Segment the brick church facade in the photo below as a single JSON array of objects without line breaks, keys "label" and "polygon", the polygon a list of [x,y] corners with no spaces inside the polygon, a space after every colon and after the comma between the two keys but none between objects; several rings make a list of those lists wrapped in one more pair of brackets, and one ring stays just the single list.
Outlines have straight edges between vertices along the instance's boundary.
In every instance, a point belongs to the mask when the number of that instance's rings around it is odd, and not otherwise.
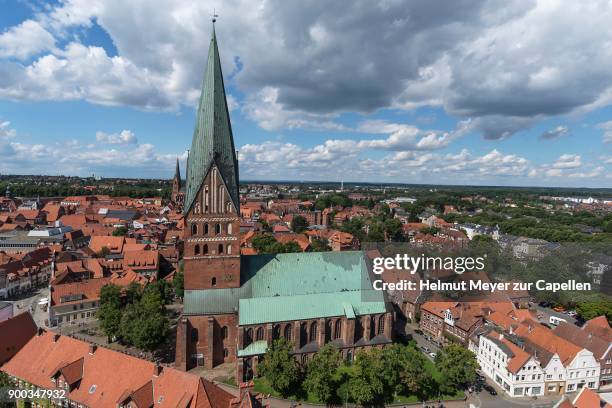
[{"label": "brick church facade", "polygon": [[184,196],[185,241],[184,258],[185,291],[184,310],[177,329],[176,367],[186,370],[198,366],[211,368],[223,363],[236,363],[236,381],[240,383],[256,375],[258,361],[275,338],[284,337],[291,341],[298,361],[304,362],[323,345],[330,342],[336,345],[346,359],[352,359],[357,349],[383,346],[391,342],[393,320],[391,309],[381,293],[371,289],[368,261],[362,252],[312,253],[240,256],[240,213],[238,164],[227,104],[214,26],[212,35],[192,143],[187,162],[186,186]]}]

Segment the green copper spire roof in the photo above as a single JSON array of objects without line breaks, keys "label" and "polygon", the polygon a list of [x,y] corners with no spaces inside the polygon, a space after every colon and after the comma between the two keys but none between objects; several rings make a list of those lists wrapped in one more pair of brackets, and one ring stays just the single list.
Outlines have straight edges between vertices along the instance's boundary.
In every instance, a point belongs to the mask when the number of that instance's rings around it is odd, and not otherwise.
[{"label": "green copper spire roof", "polygon": [[179,188],[181,187],[181,178],[180,173],[179,160],[177,156],[176,161],[176,167],[175,172],[174,179],[179,181],[178,182]]},{"label": "green copper spire roof", "polygon": [[237,212],[239,208],[238,177],[238,166],[226,98],[220,61],[214,26],[208,54],[208,59],[198,108],[195,128],[187,164],[187,181],[184,213],[188,212],[192,206],[206,175],[213,164],[217,166]]}]

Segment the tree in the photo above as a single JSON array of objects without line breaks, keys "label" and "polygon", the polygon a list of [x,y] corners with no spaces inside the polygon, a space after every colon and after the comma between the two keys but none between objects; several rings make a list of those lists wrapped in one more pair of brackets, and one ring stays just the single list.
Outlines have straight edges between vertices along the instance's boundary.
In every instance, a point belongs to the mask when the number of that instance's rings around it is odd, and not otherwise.
[{"label": "tree", "polygon": [[309,225],[308,221],[303,216],[297,215],[295,216],[294,216],[291,222],[291,229],[296,233],[302,233],[306,230]]},{"label": "tree", "polygon": [[424,227],[420,229],[420,231],[421,233],[430,235],[434,235],[434,236],[440,232],[440,228],[434,227]]},{"label": "tree", "polygon": [[172,282],[176,296],[182,299],[184,296],[184,273],[182,272],[176,272],[173,278],[173,282]]},{"label": "tree", "polygon": [[445,392],[455,392],[459,389],[463,389],[475,381],[476,377],[476,372],[478,365],[474,353],[458,344],[450,344],[443,348],[436,357],[435,363],[442,375],[442,387]]},{"label": "tree", "polygon": [[385,239],[383,226],[379,223],[375,223],[370,226],[370,227],[366,240],[369,242],[385,242]]},{"label": "tree", "polygon": [[122,226],[115,229],[112,234],[114,236],[126,236],[128,232],[128,228],[124,226]]},{"label": "tree", "polygon": [[400,242],[404,240],[403,231],[403,226],[400,220],[393,218],[394,219],[389,219],[384,222],[384,229],[386,234],[389,239],[396,242]]},{"label": "tree", "polygon": [[[14,387],[10,380],[10,377],[4,372],[0,371],[0,389],[6,388],[4,389],[6,389]],[[16,407],[16,403],[12,401],[4,401],[0,400],[0,408],[14,408]]]},{"label": "tree", "polygon": [[299,381],[300,374],[300,370],[297,363],[291,353],[292,349],[292,344],[282,337],[273,341],[269,347],[262,362],[258,366],[259,372],[266,377],[272,388],[284,396],[287,397]]},{"label": "tree", "polygon": [[111,339],[120,335],[121,317],[121,290],[117,285],[111,284],[107,284],[101,288],[100,295],[100,307],[97,313],[98,320],[103,331],[110,341]]},{"label": "tree", "polygon": [[319,238],[314,238],[311,243],[311,248],[312,252],[322,252],[331,251],[331,249],[327,243],[327,242]]},{"label": "tree", "polygon": [[165,312],[164,303],[164,299],[159,286],[154,284],[150,284],[144,289],[142,296],[138,302],[127,306],[121,319],[121,328],[120,330],[122,339],[139,348],[149,351],[155,350],[164,340],[169,329],[169,323]]},{"label": "tree", "polygon": [[[365,406],[376,405],[382,405],[385,401],[385,389],[389,388],[382,374],[385,369],[380,349],[373,349],[368,352],[361,351],[357,354],[354,366],[354,370],[349,380],[348,389],[353,401],[357,404]],[[387,395],[389,398],[393,395]]]},{"label": "tree", "polygon": [[127,304],[133,304],[139,301],[141,296],[142,288],[139,284],[135,282],[132,282],[126,287],[125,292],[125,300]]},{"label": "tree", "polygon": [[416,394],[423,398],[427,396],[427,390],[433,386],[433,378],[430,373],[426,368],[426,357],[418,350],[411,346],[396,344],[383,350],[383,358],[385,369],[385,376],[390,387],[395,386],[393,390],[396,393],[401,393]]},{"label": "tree", "polygon": [[280,253],[291,253],[302,252],[302,250],[298,243],[294,241],[289,241],[288,243],[282,244],[279,243],[277,249],[273,252]]},{"label": "tree", "polygon": [[605,316],[609,321],[612,320],[612,300],[603,300],[595,301],[583,302],[578,304],[577,311],[581,318],[585,320],[589,320],[599,316]]},{"label": "tree", "polygon": [[104,246],[96,253],[96,257],[100,258],[104,258],[108,255],[110,254],[110,250],[108,247]]},{"label": "tree", "polygon": [[334,396],[334,390],[338,387],[334,377],[337,370],[340,365],[341,360],[341,356],[337,349],[330,344],[326,344],[315,355],[313,359],[308,364],[306,378],[304,382],[305,389],[314,395],[319,401],[329,403]]},{"label": "tree", "polygon": [[268,234],[261,234],[255,236],[251,241],[253,246],[257,251],[259,253],[272,253],[275,246],[278,242],[276,240],[272,235]]}]

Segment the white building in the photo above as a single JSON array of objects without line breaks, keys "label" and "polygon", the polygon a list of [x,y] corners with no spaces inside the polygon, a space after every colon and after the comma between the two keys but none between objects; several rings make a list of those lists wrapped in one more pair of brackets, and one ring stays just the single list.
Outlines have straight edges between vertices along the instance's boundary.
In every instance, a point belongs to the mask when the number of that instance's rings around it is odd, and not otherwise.
[{"label": "white building", "polygon": [[540,396],[544,394],[544,382],[545,374],[538,360],[531,354],[527,352],[506,338],[504,334],[496,330],[492,330],[480,336],[477,359],[483,373],[501,387],[511,397],[530,396]]}]

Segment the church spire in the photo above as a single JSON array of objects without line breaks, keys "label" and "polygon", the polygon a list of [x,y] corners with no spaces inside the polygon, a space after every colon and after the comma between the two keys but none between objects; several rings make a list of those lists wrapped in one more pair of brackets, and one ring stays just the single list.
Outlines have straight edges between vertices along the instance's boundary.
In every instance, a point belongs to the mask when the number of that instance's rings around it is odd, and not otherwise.
[{"label": "church spire", "polygon": [[176,161],[176,166],[175,171],[174,180],[178,182],[179,190],[181,186],[181,177],[180,173],[179,160],[177,156]]},{"label": "church spire", "polygon": [[212,166],[216,166],[226,187],[233,205],[237,211],[239,207],[238,178],[238,167],[224,85],[214,25],[208,53],[208,57],[197,114],[196,124],[187,165],[187,180],[184,212],[187,213],[192,207],[207,174]]}]

